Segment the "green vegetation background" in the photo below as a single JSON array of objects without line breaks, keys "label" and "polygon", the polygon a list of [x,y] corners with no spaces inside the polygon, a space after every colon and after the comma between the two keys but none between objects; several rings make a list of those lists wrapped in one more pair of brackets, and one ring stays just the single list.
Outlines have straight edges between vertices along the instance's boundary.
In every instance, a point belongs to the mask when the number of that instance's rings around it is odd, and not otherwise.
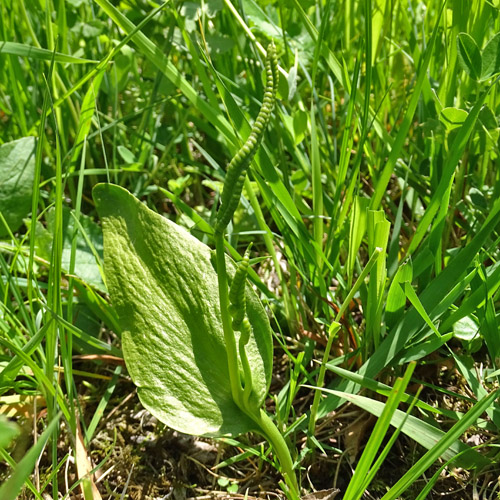
[{"label": "green vegetation background", "polygon": [[[110,181],[125,187],[155,211],[184,226],[205,243],[212,244],[211,228],[228,161],[248,135],[262,98],[264,48],[272,38],[276,43],[280,65],[278,103],[262,146],[253,163],[227,240],[236,259],[253,240],[254,282],[272,312],[278,352],[285,355],[284,377],[291,382],[275,392],[278,424],[285,430],[310,409],[313,393],[300,385],[314,385],[331,324],[337,317],[343,325],[333,343],[330,387],[355,395],[369,383],[371,401],[377,399],[374,378],[391,386],[410,361],[418,362],[413,381],[426,386],[415,416],[443,433],[498,384],[500,361],[499,311],[499,244],[500,201],[498,93],[495,77],[500,71],[500,6],[497,0],[402,1],[366,0],[289,1],[219,0],[176,2],[85,0],[3,0],[0,4],[0,314],[0,407],[5,414],[33,412],[33,396],[43,410],[37,430],[48,440],[59,418],[73,451],[81,441],[88,450],[104,416],[116,403],[112,394],[125,372],[105,362],[121,358],[119,327],[102,278],[102,235],[90,192],[95,183]],[[29,480],[38,455],[26,453],[17,484],[38,499],[44,489],[68,493],[57,472],[69,459],[51,439],[41,469]],[[499,488],[485,480],[494,466],[500,415],[492,402],[475,431],[491,447],[481,451],[483,470],[464,461],[466,489],[484,479],[492,497]],[[373,271],[340,318],[337,313],[376,248],[383,248]],[[22,460],[7,446],[18,430],[2,419],[0,451],[6,465]],[[318,408],[319,419],[338,408],[344,399],[328,394]],[[300,444],[304,430],[296,425],[289,439]],[[77,367],[78,356],[98,360]],[[343,444],[338,442],[328,452],[334,457]],[[307,465],[308,452],[295,458]],[[365,377],[356,379],[334,366]],[[86,397],[92,410],[81,410]],[[296,402],[306,396],[305,407]]]}]

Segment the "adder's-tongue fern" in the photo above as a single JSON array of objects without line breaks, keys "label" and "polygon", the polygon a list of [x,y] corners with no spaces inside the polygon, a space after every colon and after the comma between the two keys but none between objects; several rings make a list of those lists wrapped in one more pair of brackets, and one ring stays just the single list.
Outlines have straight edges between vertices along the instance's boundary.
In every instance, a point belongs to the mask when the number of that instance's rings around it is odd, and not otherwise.
[{"label": "adder's-tongue fern", "polygon": [[[256,337],[262,335],[257,324],[251,324],[246,312],[245,288],[249,262],[248,251],[236,270],[230,290],[228,290],[224,241],[224,232],[237,207],[245,179],[246,171],[258,148],[269,120],[275,100],[278,81],[278,66],[274,43],[268,46],[265,68],[266,72],[266,86],[261,109],[247,140],[228,165],[221,200],[214,227],[214,231],[216,266],[222,327],[227,354],[227,365],[232,397],[237,406],[255,422],[256,428],[271,444],[280,462],[286,483],[289,498],[299,500],[299,488],[292,459],[287,444],[279,430],[261,406],[261,398],[253,392],[254,382],[250,362],[246,349],[252,334]],[[239,331],[239,337],[234,331]]]},{"label": "adder's-tongue fern", "polygon": [[215,233],[222,233],[229,223],[238,205],[246,175],[246,171],[256,152],[262,140],[264,132],[269,121],[274,104],[279,77],[278,72],[278,65],[274,43],[270,43],[267,49],[267,54],[265,66],[266,72],[266,86],[261,109],[253,126],[250,135],[244,144],[232,159],[227,168],[226,177],[221,198],[221,205],[218,212],[215,227]]}]

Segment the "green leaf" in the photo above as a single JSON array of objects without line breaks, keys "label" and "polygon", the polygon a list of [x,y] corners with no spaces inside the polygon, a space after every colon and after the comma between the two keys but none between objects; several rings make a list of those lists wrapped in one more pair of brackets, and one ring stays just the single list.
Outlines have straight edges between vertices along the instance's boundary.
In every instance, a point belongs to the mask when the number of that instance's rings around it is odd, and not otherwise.
[{"label": "green leaf", "polygon": [[500,366],[500,340],[498,335],[499,327],[498,321],[495,312],[494,300],[490,298],[487,303],[484,319],[481,330],[481,332],[485,340],[491,359],[495,366]]},{"label": "green leaf", "polygon": [[56,54],[49,50],[15,42],[4,41],[0,41],[0,53],[2,53],[41,60],[51,61],[53,58],[55,62],[62,63],[71,63],[76,64],[93,63],[97,63],[98,61],[83,59],[73,56],[56,52]]},{"label": "green leaf", "polygon": [[467,341],[472,341],[478,335],[479,327],[471,317],[467,316],[458,321],[453,325],[453,329],[454,337]]},{"label": "green leaf", "polygon": [[390,329],[395,325],[402,315],[406,304],[406,296],[400,285],[407,281],[411,283],[413,276],[413,268],[411,258],[400,266],[390,286],[388,293],[385,311],[385,321],[388,328]]},{"label": "green leaf", "polygon": [[243,0],[242,7],[245,13],[247,19],[253,23],[253,29],[272,39],[280,39],[282,34],[275,24],[271,20],[268,15],[261,7],[258,3],[252,0]]},{"label": "green leaf", "polygon": [[457,36],[457,44],[458,58],[463,70],[474,80],[478,80],[481,76],[482,64],[482,58],[480,50],[475,41],[468,33],[459,33]]},{"label": "green leaf", "polygon": [[136,163],[137,160],[136,160],[135,156],[129,149],[122,145],[119,145],[117,148],[118,153],[122,159],[123,159],[126,164],[132,164]]},{"label": "green leaf", "polygon": [[368,210],[367,225],[368,246],[369,254],[372,255],[376,248],[380,248],[381,251],[377,258],[374,271],[371,272],[368,290],[368,296],[366,306],[366,317],[367,327],[365,336],[372,339],[373,344],[376,348],[379,344],[381,325],[382,303],[384,296],[387,273],[386,264],[387,255],[386,253],[390,229],[390,223],[385,217],[384,210]]},{"label": "green leaf", "polygon": [[[295,62],[294,66],[291,67],[286,81],[288,88],[288,92],[287,96],[288,102],[292,100],[296,92],[298,75],[297,73],[298,63],[298,59],[296,54]],[[305,112],[301,110],[296,111],[300,111],[307,116]],[[285,79],[280,78],[280,82]],[[297,145],[297,138],[296,143]]]},{"label": "green leaf", "polygon": [[500,33],[497,33],[487,44],[482,52],[482,70],[481,79],[486,79],[500,72]]},{"label": "green leaf", "polygon": [[398,358],[398,364],[402,365],[408,362],[416,361],[425,357],[436,351],[449,340],[453,337],[453,333],[447,333],[438,338],[439,337],[434,336],[429,340],[416,344],[412,344],[406,349],[402,353]]},{"label": "green leaf", "polygon": [[474,154],[485,154],[486,152],[491,155],[491,150],[496,147],[499,137],[499,131],[497,118],[491,108],[487,104],[481,109],[476,127],[476,133],[473,140],[473,147]]},{"label": "green leaf", "polygon": [[[107,285],[123,331],[123,349],[128,369],[138,389],[142,404],[161,421],[173,428],[189,434],[209,436],[237,435],[257,428],[251,419],[238,408],[232,399],[219,303],[217,276],[212,264],[210,249],[180,227],[152,211],[124,189],[115,185],[101,184],[94,188],[93,195],[103,224],[104,242],[104,267]],[[259,406],[263,403],[270,383],[272,366],[272,334],[266,314],[256,294],[248,286],[246,294],[247,314],[254,331],[246,348],[252,374],[253,392],[252,405]],[[234,274],[234,265],[228,261],[228,273]]]},{"label": "green leaf", "polygon": [[487,104],[481,108],[478,119],[479,121],[479,125],[490,133],[497,132],[496,139],[498,139],[498,122],[497,118],[491,108]]},{"label": "green leaf", "polygon": [[84,143],[90,131],[91,126],[95,111],[95,105],[104,74],[104,71],[100,71],[91,83],[82,101],[79,122],[78,131],[73,150],[70,164],[75,167]]},{"label": "green leaf", "polygon": [[354,206],[350,222],[349,241],[349,248],[347,260],[348,288],[352,283],[354,270],[357,254],[366,230],[367,220],[367,210],[369,203],[369,199],[359,196],[357,196],[354,201]]},{"label": "green leaf", "polygon": [[378,51],[380,45],[380,41],[384,36],[384,17],[386,16],[387,4],[386,0],[374,0],[372,4],[372,25],[371,32],[372,30],[371,44],[372,48],[371,52],[372,60],[372,65],[375,64],[376,59]]},{"label": "green leaf", "polygon": [[[35,144],[35,137],[26,137],[1,145],[0,148],[0,211],[12,231],[16,231],[22,223],[23,218],[27,216],[31,209],[31,201],[34,178],[35,156],[34,152]],[[0,237],[8,234],[7,230],[0,221]]]},{"label": "green leaf", "polygon": [[222,0],[209,0],[202,2],[197,1],[195,2],[184,2],[181,9],[181,14],[185,19],[189,21],[194,22],[198,21],[201,17],[206,15],[207,17],[212,18],[223,8],[223,4]]},{"label": "green leaf", "polygon": [[295,142],[295,146],[302,142],[308,129],[308,114],[304,111],[299,109],[294,113],[293,120],[293,131]]},{"label": "green leaf", "polygon": [[[93,286],[101,291],[106,291],[102,279],[98,261],[102,260],[103,248],[103,240],[101,228],[88,216],[80,215],[80,221],[77,225],[74,274],[88,284]],[[37,245],[37,253],[50,262],[53,242],[53,230],[55,222],[55,209],[49,209],[46,218],[46,228],[39,222],[36,227]],[[64,272],[69,272],[70,268],[72,237],[75,233],[75,218],[69,208],[63,206],[63,245],[61,259],[61,265]]]},{"label": "green leaf", "polygon": [[[344,497],[347,500],[359,500],[363,495],[376,472],[380,467],[384,458],[393,444],[396,436],[392,436],[389,442],[389,446],[382,448],[382,442],[386,437],[393,418],[398,406],[401,401],[416,364],[409,365],[403,378],[398,378],[395,383],[392,389],[381,413],[372,431],[369,439],[356,467],[355,472],[350,482]],[[399,433],[401,426],[396,431],[396,435]],[[377,461],[376,458],[377,453],[379,455]]]},{"label": "green leaf", "polygon": [[[327,364],[327,369],[340,376],[348,380],[350,380],[361,386],[384,396],[388,396],[393,389],[391,386],[387,385],[373,379],[359,375],[359,374],[334,365],[336,361],[335,359]],[[430,405],[420,400],[416,400],[415,405],[425,411],[435,413],[439,415],[444,415],[453,420],[457,420],[457,414],[453,411]],[[410,403],[415,396],[405,393],[401,396],[401,402]],[[451,334],[447,337],[450,338]]]},{"label": "green leaf", "polygon": [[206,42],[209,49],[211,55],[218,55],[227,54],[231,50],[232,50],[235,44],[233,40],[229,37],[224,35],[214,34],[206,34]]},{"label": "green leaf", "polygon": [[229,493],[233,493],[233,494],[238,492],[238,484],[236,483],[231,483],[227,488],[227,492]]},{"label": "green leaf", "polygon": [[470,187],[468,195],[472,204],[477,208],[484,209],[485,211],[488,207],[487,201],[484,195],[481,191],[474,187]]},{"label": "green leaf", "polygon": [[465,121],[468,115],[467,111],[457,108],[451,107],[447,107],[442,110],[440,114],[440,120],[445,126],[447,130],[451,130],[455,128],[460,127]]},{"label": "green leaf", "polygon": [[0,448],[4,448],[9,445],[12,440],[19,434],[20,430],[19,426],[2,415],[0,415]]},{"label": "green leaf", "polygon": [[85,3],[88,3],[88,0],[67,0],[67,3],[71,6],[75,8],[78,8]]},{"label": "green leaf", "polygon": [[432,321],[412,286],[410,282],[404,282],[404,290],[407,298],[408,298],[415,309],[424,320],[429,327],[436,335],[440,339],[441,335]]}]

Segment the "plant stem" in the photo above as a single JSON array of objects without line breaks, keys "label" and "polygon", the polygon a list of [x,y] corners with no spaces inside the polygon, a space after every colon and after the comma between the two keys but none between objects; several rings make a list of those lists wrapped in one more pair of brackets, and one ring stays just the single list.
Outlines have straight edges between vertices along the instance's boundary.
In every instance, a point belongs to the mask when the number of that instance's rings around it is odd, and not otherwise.
[{"label": "plant stem", "polygon": [[315,392],[309,420],[308,430],[310,439],[314,436],[318,410],[321,394],[320,389],[323,387],[326,370],[326,365],[328,361],[332,344],[336,334],[341,326],[339,322],[353,298],[373,266],[382,250],[378,246],[373,252],[367,264],[359,276],[355,283],[339,310],[335,319],[331,325],[327,345],[325,349],[316,384],[317,388]]},{"label": "plant stem", "polygon": [[[325,348],[321,365],[316,384],[317,388],[322,388],[324,384],[324,380],[326,371],[326,365],[329,359],[332,344],[335,337],[341,326],[340,323],[334,321],[331,325],[329,331],[329,335],[326,347]],[[317,417],[317,411],[319,406],[321,391],[317,389],[314,394],[314,398],[312,403],[308,429],[309,433],[309,437],[313,437],[315,432],[315,428]]]},{"label": "plant stem", "polygon": [[259,426],[260,427],[260,431],[272,446],[275,453],[281,466],[283,476],[289,489],[289,492],[292,500],[298,500],[300,497],[299,489],[296,476],[293,467],[293,463],[290,452],[285,440],[279,430],[264,410],[260,409],[259,415],[250,415]]},{"label": "plant stem", "polygon": [[[257,424],[257,432],[261,433],[271,445],[281,466],[283,476],[288,487],[290,500],[299,500],[299,490],[297,480],[293,468],[293,461],[287,445],[279,430],[262,408],[254,409],[248,403],[248,393],[246,398],[241,384],[238,365],[238,355],[234,333],[231,323],[232,319],[229,311],[229,301],[223,233],[218,230],[215,234],[216,255],[220,308],[228,362],[228,368],[232,395],[237,406]],[[241,347],[244,354],[244,346]]]},{"label": "plant stem", "polygon": [[238,356],[235,338],[231,322],[231,316],[229,312],[229,305],[228,286],[226,269],[223,232],[215,232],[216,256],[219,296],[224,338],[226,347],[229,374],[231,390],[234,401],[240,406],[242,402],[242,389],[240,379],[238,364]]}]

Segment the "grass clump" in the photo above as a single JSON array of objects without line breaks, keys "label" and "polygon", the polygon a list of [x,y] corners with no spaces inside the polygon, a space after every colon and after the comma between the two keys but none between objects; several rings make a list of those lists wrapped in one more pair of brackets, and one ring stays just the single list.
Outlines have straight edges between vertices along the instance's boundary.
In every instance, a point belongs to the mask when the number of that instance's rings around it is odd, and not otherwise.
[{"label": "grass clump", "polygon": [[[260,496],[277,492],[294,499],[323,489],[339,490],[342,498],[426,498],[453,491],[453,498],[496,498],[500,417],[496,402],[500,367],[500,341],[498,336],[500,191],[498,139],[499,15],[495,2],[273,1],[136,2],[115,4],[105,0],[31,3],[6,1],[1,4],[0,81],[0,410],[1,498],[73,498],[153,498],[171,493],[181,497],[226,494]],[[186,331],[165,348],[161,334],[147,349],[133,339],[137,321],[140,332]],[[162,372],[174,376],[175,359],[192,359],[174,385],[163,385]],[[165,398],[189,398],[183,409]],[[235,269],[242,286],[229,288]],[[119,294],[128,284],[133,300]],[[170,310],[164,295],[179,302]]]}]

